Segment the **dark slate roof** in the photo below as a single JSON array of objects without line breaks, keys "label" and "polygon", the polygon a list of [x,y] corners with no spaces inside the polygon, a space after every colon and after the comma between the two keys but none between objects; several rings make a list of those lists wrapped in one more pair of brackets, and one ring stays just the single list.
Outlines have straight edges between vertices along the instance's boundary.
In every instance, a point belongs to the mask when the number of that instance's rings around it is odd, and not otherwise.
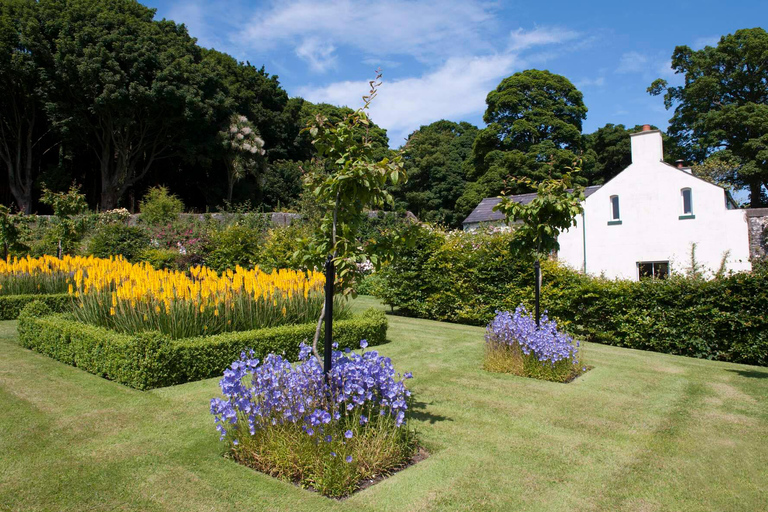
[{"label": "dark slate roof", "polygon": [[[493,211],[493,208],[502,200],[495,196],[494,198],[484,198],[463,222],[463,224],[499,221],[504,220],[504,216],[501,212]],[[522,204],[528,204],[536,197],[536,193],[528,193],[510,196],[513,200]],[[585,198],[588,197],[601,187],[595,186],[586,187],[584,191]]]}]

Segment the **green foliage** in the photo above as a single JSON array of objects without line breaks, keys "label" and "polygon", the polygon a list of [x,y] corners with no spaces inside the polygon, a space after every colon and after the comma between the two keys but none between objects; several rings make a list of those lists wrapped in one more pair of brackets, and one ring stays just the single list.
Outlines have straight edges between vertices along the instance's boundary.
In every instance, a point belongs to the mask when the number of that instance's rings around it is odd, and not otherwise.
[{"label": "green foliage", "polygon": [[237,224],[233,224],[212,233],[206,246],[205,265],[218,272],[234,268],[239,265],[244,268],[251,268],[258,263],[264,236],[261,230]]},{"label": "green foliage", "polygon": [[102,258],[108,258],[111,256],[121,255],[128,260],[133,262],[139,260],[148,247],[149,241],[149,237],[145,230],[139,227],[129,226],[122,224],[107,224],[97,229],[93,236],[87,241],[87,254]]},{"label": "green foliage", "polygon": [[28,247],[21,242],[21,231],[14,215],[12,215],[9,208],[4,205],[0,205],[0,245],[2,248],[2,258],[6,260],[9,256],[22,254],[28,252]]},{"label": "green foliage", "polygon": [[170,193],[167,187],[161,186],[150,188],[140,203],[141,221],[146,224],[153,226],[158,226],[170,224],[177,220],[179,216],[184,210],[184,204],[178,197]]},{"label": "green foliage", "polygon": [[44,315],[53,312],[61,312],[68,311],[72,305],[72,298],[66,293],[58,293],[56,294],[36,294],[14,295],[0,295],[0,320],[13,320],[17,318],[22,310],[28,305],[32,303],[37,304],[36,309],[44,308]]},{"label": "green foliage", "polygon": [[751,207],[768,206],[768,198],[763,190],[768,184],[768,68],[765,63],[768,52],[768,33],[763,28],[741,29],[722,37],[716,47],[708,46],[696,51],[687,46],[677,46],[673,52],[671,66],[674,71],[685,76],[684,85],[670,87],[665,80],[656,79],[647,90],[653,95],[663,94],[666,109],[675,108],[669,131],[687,149],[691,160],[702,162],[715,151],[726,151],[738,164],[732,175],[739,188],[749,188]]},{"label": "green foliage", "polygon": [[[688,356],[768,366],[768,318],[764,313],[768,308],[768,273],[764,267],[756,266],[752,273],[738,273],[711,280],[674,276],[667,280],[616,281],[587,277],[552,261],[542,261],[542,308],[566,330],[589,341]],[[492,319],[496,310],[512,310],[521,302],[530,309],[533,299],[533,271],[530,265],[510,252],[511,234],[494,235],[479,233],[446,233],[421,227],[415,244],[380,273],[386,282],[379,296],[405,315],[484,326]]]},{"label": "green foliage", "polygon": [[258,174],[263,165],[265,152],[264,147],[265,143],[252,122],[246,116],[239,114],[232,114],[219,133],[222,148],[227,171],[227,182],[228,186],[227,201],[231,201],[235,182],[242,180],[248,174]]},{"label": "green foliage", "polygon": [[[559,170],[573,164],[581,150],[581,128],[587,112],[581,92],[565,77],[541,70],[526,70],[506,78],[486,97],[487,109],[483,117],[488,126],[479,133],[474,143],[471,162],[467,165],[467,177],[472,183],[457,204],[461,213],[465,218],[483,197],[496,196],[507,187],[505,182],[508,177],[526,177],[535,182],[551,177],[558,177]],[[517,182],[517,187],[511,193],[529,192],[522,182]]]},{"label": "green foliage", "polygon": [[168,20],[154,21],[154,10],[130,0],[44,0],[37,4],[31,51],[37,65],[44,69],[44,79],[40,83],[48,115],[61,134],[72,144],[91,147],[98,160],[101,183],[101,209],[113,209],[123,194],[145,176],[158,161],[179,151],[195,132],[217,125],[224,97],[218,90],[218,79],[202,61],[202,53],[184,27]]},{"label": "green foliage", "polygon": [[464,217],[456,211],[456,202],[463,192],[465,184],[465,163],[470,159],[473,143],[479,131],[477,127],[465,122],[459,123],[442,120],[422,127],[410,135],[404,147],[404,168],[408,176],[408,181],[395,188],[395,195],[398,200],[398,206],[414,213],[421,221],[441,224],[452,227],[460,227]]},{"label": "green foliage", "polygon": [[[630,134],[642,131],[642,125],[637,125],[632,128],[627,128],[621,124],[615,125],[610,123],[583,137],[583,146],[585,151],[583,159],[583,174],[590,185],[601,185],[610,180],[631,164],[631,147]],[[677,145],[676,140],[662,133],[664,152],[664,160],[673,165],[676,160],[684,158],[684,153]],[[651,125],[652,130],[658,128]]]},{"label": "green foliage", "polygon": [[178,250],[163,248],[145,248],[138,256],[138,261],[145,261],[151,265],[154,269],[163,269],[176,270],[180,269],[180,255]]},{"label": "green foliage", "polygon": [[533,189],[537,195],[529,202],[525,204],[516,201],[510,197],[503,197],[500,203],[494,207],[494,211],[500,211],[505,215],[507,224],[522,223],[514,227],[514,245],[519,255],[526,256],[533,255],[537,260],[559,250],[558,235],[575,224],[575,217],[583,212],[582,203],[584,199],[583,188],[574,184],[571,172],[566,172],[559,178],[548,178],[536,183],[525,177],[512,180],[519,186]]},{"label": "green foliage", "polygon": [[[19,343],[23,346],[105,378],[142,390],[174,385],[218,376],[245,350],[252,348],[260,359],[269,353],[283,353],[292,360],[297,359],[299,344],[312,338],[315,328],[314,324],[287,326],[173,340],[153,331],[127,335],[76,321],[66,316],[48,315],[49,310],[37,301],[27,305],[19,316]],[[334,322],[334,339],[341,348],[357,348],[361,339],[367,339],[370,345],[382,344],[386,339],[387,320],[382,312],[371,309],[356,317]]]},{"label": "green foliage", "polygon": [[340,121],[334,123],[321,114],[317,115],[309,130],[318,156],[319,162],[305,178],[305,182],[321,211],[321,221],[318,229],[306,247],[304,261],[318,266],[328,257],[332,257],[336,267],[337,285],[342,293],[351,293],[353,284],[358,274],[357,263],[366,258],[375,266],[379,265],[382,259],[390,256],[378,244],[368,244],[360,248],[358,237],[360,230],[366,219],[366,210],[382,208],[387,204],[392,205],[393,199],[388,189],[392,185],[406,180],[401,157],[377,159],[373,140],[369,136],[370,123],[366,111],[377,93],[377,88],[380,84],[380,75],[370,82],[371,90],[364,98],[364,106],[356,111],[346,114]]}]

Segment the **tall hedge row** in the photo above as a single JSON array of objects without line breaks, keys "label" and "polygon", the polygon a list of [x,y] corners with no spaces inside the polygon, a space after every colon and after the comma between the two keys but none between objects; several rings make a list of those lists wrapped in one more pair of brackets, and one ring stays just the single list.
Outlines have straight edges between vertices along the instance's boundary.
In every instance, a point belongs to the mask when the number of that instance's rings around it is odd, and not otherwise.
[{"label": "tall hedge row", "polygon": [[[688,356],[768,366],[768,273],[765,268],[711,280],[674,276],[667,280],[618,281],[584,276],[552,261],[543,262],[543,307],[572,333],[589,341]],[[514,258],[510,251],[510,235],[450,233],[425,228],[413,246],[405,250],[399,259],[381,273],[382,284],[376,287],[380,297],[405,315],[484,326],[493,317],[496,310],[513,309],[522,302],[530,308],[533,303],[533,273],[531,265]]]},{"label": "tall hedge row", "polygon": [[[253,349],[259,359],[271,352],[284,354],[294,361],[298,356],[299,344],[303,341],[310,343],[316,326],[312,324],[286,326],[174,340],[155,332],[147,332],[128,335],[76,321],[65,315],[53,314],[43,302],[33,302],[24,309],[19,317],[19,341],[21,345],[94,374],[143,390],[173,385],[219,376],[230,363],[237,359],[243,350]],[[334,339],[341,348],[357,348],[363,338],[371,345],[381,344],[386,340],[387,321],[383,312],[371,309],[351,319],[334,322]]]}]

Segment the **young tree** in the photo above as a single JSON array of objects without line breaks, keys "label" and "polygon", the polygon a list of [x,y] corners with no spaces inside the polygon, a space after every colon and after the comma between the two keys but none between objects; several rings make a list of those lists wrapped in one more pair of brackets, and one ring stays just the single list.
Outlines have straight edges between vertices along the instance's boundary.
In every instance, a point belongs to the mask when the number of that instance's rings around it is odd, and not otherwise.
[{"label": "young tree", "polygon": [[321,211],[321,220],[315,235],[308,244],[304,259],[306,263],[315,265],[326,260],[326,301],[319,318],[313,344],[314,355],[322,362],[317,347],[323,321],[326,327],[324,366],[326,372],[330,370],[332,321],[333,294],[337,290],[343,294],[351,294],[358,271],[358,263],[366,259],[378,267],[388,252],[372,243],[361,246],[358,236],[366,218],[366,210],[378,208],[394,203],[388,188],[406,179],[400,154],[390,158],[376,159],[376,146],[369,136],[370,121],[367,114],[370,104],[376,96],[381,76],[380,72],[371,82],[369,94],[363,97],[364,104],[359,110],[347,114],[339,121],[332,123],[323,114],[317,114],[309,129],[317,155],[315,163],[307,174],[305,182]]},{"label": "young tree", "polygon": [[536,296],[536,320],[538,325],[540,316],[539,301],[541,281],[540,270],[540,260],[559,250],[558,236],[563,231],[575,225],[575,217],[583,212],[584,189],[574,182],[574,170],[568,170],[559,178],[552,177],[536,182],[526,177],[512,179],[514,189],[521,185],[536,191],[536,197],[527,204],[520,203],[508,196],[502,196],[501,202],[493,208],[503,213],[509,226],[514,224],[514,249],[521,258],[534,258]]},{"label": "young tree", "polygon": [[219,133],[224,152],[224,158],[227,171],[227,202],[231,202],[235,183],[243,178],[248,174],[256,174],[263,165],[263,158],[265,154],[264,141],[259,135],[254,126],[246,116],[235,114],[230,117],[229,121]]},{"label": "young tree", "polygon": [[764,187],[768,187],[768,64],[768,33],[762,28],[736,30],[734,34],[723,36],[715,47],[709,46],[697,51],[685,46],[677,46],[672,55],[672,69],[686,77],[682,86],[670,86],[664,79],[656,79],[647,90],[653,95],[664,95],[666,109],[675,108],[670,124],[669,133],[679,139],[694,161],[699,162],[720,151],[726,151],[728,158],[738,160],[738,169],[734,175],[740,187],[749,189],[751,207],[760,207],[768,205]]}]

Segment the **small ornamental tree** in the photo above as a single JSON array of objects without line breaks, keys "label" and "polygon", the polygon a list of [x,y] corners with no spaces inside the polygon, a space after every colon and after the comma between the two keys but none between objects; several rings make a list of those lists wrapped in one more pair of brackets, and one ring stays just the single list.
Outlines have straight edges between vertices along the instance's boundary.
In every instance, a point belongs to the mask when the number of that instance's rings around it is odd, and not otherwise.
[{"label": "small ornamental tree", "polygon": [[43,183],[42,190],[41,203],[48,205],[52,208],[57,221],[55,233],[58,239],[57,257],[61,258],[63,254],[74,249],[74,243],[85,229],[85,221],[79,216],[89,210],[85,195],[80,192],[80,186],[73,183],[67,192],[53,192]]},{"label": "small ornamental tree", "polygon": [[575,217],[583,212],[584,188],[574,183],[573,175],[577,170],[569,170],[559,178],[550,177],[537,183],[526,177],[511,178],[514,182],[513,190],[522,187],[536,191],[536,197],[530,202],[526,204],[515,201],[511,196],[502,196],[501,202],[493,208],[504,214],[508,224],[519,223],[514,232],[513,249],[524,258],[534,257],[536,296],[536,321],[538,326],[540,317],[539,300],[541,282],[540,269],[540,258],[545,258],[559,249],[558,237],[561,232],[575,225]]},{"label": "small ornamental tree", "polygon": [[[314,266],[326,260],[326,305],[332,304],[333,293],[351,294],[358,271],[358,264],[367,258],[376,268],[392,254],[392,244],[359,243],[359,235],[366,218],[366,210],[381,208],[388,204],[393,205],[393,199],[388,188],[406,179],[400,153],[391,158],[376,159],[374,146],[368,134],[368,129],[371,125],[367,112],[380,84],[381,73],[377,73],[376,78],[370,82],[370,91],[363,99],[363,106],[340,121],[331,123],[320,113],[309,124],[308,129],[318,154],[305,178],[305,183],[320,210],[321,217],[318,229],[306,245],[304,262]],[[317,346],[323,320],[326,324],[325,371],[330,371],[330,338],[332,317],[323,307],[319,318],[312,348],[315,356],[320,359]],[[361,140],[359,135],[361,128],[366,131]]]},{"label": "small ornamental tree", "polygon": [[254,125],[246,116],[236,114],[231,116],[225,127],[218,133],[224,149],[224,159],[227,170],[227,201],[231,202],[235,183],[243,178],[248,174],[256,174],[260,168],[265,154],[264,141],[260,136]]}]

